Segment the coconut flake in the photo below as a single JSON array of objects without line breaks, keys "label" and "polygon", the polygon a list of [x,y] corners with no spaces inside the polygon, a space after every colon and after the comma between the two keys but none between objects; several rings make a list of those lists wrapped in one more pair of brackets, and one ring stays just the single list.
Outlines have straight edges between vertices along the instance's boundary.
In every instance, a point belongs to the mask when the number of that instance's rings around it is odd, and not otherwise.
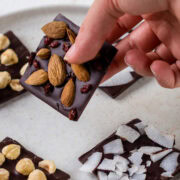
[{"label": "coconut flake", "polygon": [[103,87],[107,87],[121,85],[126,84],[132,81],[133,79],[133,78],[130,72],[134,71],[133,70],[133,69],[129,67],[121,71],[115,75],[111,78],[106,81],[99,86]]},{"label": "coconut flake", "polygon": [[137,123],[133,126],[137,127],[141,135],[142,133],[142,135],[145,134],[145,128],[148,126],[146,125],[142,122],[138,122],[140,123]]},{"label": "coconut flake", "polygon": [[114,172],[110,172],[108,176],[108,180],[120,180],[121,177],[115,173]]},{"label": "coconut flake", "polygon": [[132,153],[132,155],[128,158],[132,163],[137,165],[141,165],[142,161],[142,159],[143,153],[137,151],[137,152]]},{"label": "coconut flake", "polygon": [[150,155],[157,152],[162,150],[162,148],[161,147],[151,146],[142,146],[142,147],[138,149],[138,151],[144,154],[149,155]]},{"label": "coconut flake", "polygon": [[150,167],[152,162],[150,161],[146,161],[146,167]]},{"label": "coconut flake", "polygon": [[166,149],[164,150],[154,154],[150,155],[150,157],[153,162],[157,162],[158,161],[164,157],[171,152],[172,152],[172,149]]},{"label": "coconut flake", "polygon": [[123,174],[123,175],[120,180],[130,180],[127,174]]},{"label": "coconut flake", "polygon": [[137,172],[138,170],[138,166],[134,164],[131,166],[132,167],[128,169],[129,173],[130,177],[131,176]]},{"label": "coconut flake", "polygon": [[137,174],[145,174],[143,173],[147,172],[147,170],[144,165],[143,165],[139,166],[139,167],[136,173]]},{"label": "coconut flake", "polygon": [[115,161],[110,159],[104,158],[100,165],[99,165],[97,169],[99,170],[114,171],[115,171]]},{"label": "coconut flake", "polygon": [[93,153],[83,165],[80,169],[82,171],[92,173],[96,168],[100,162],[102,158],[102,153],[98,152],[94,152],[96,153]]},{"label": "coconut flake", "polygon": [[108,180],[108,178],[107,174],[101,171],[98,171],[97,175],[98,175],[99,180]]},{"label": "coconut flake", "polygon": [[140,136],[139,132],[138,132],[130,127],[126,125],[121,125],[118,129],[116,133],[117,136],[121,136],[120,137],[125,139],[131,143],[134,143]]},{"label": "coconut flake", "polygon": [[173,177],[172,174],[174,172],[165,172],[160,175],[163,177],[171,177],[169,178]]},{"label": "coconut flake", "polygon": [[136,174],[132,176],[131,180],[145,180],[146,178],[146,174]]},{"label": "coconut flake", "polygon": [[176,152],[173,153],[164,158],[160,165],[160,167],[164,169],[164,170],[168,172],[172,172],[174,173],[178,165],[178,158],[180,154]]},{"label": "coconut flake", "polygon": [[104,154],[120,154],[124,153],[123,145],[121,139],[117,139],[115,140],[114,140],[105,145],[104,144],[103,150],[104,148]]},{"label": "coconut flake", "polygon": [[122,173],[127,171],[128,170],[128,166],[129,162],[128,160],[121,156],[115,156],[114,159],[116,170],[115,170],[117,174],[121,175]]},{"label": "coconut flake", "polygon": [[145,131],[147,135],[151,140],[160,145],[167,148],[172,148],[174,144],[174,138],[176,138],[172,135],[164,135],[159,132],[156,128],[152,126],[149,126],[145,128]]}]

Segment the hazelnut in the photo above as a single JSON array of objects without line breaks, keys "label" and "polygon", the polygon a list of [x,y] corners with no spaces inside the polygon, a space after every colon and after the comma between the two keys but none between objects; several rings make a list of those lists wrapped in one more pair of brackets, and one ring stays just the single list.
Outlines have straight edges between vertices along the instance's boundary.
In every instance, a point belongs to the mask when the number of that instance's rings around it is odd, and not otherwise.
[{"label": "hazelnut", "polygon": [[10,86],[12,90],[19,92],[23,90],[24,89],[20,83],[20,80],[18,79],[12,79],[10,83]]},{"label": "hazelnut", "polygon": [[8,180],[9,178],[9,171],[3,168],[0,168],[0,180]]},{"label": "hazelnut", "polygon": [[56,169],[56,165],[55,165],[54,161],[48,160],[42,160],[44,161],[40,161],[38,165],[40,168],[44,169],[50,174],[51,174],[55,173]]},{"label": "hazelnut", "polygon": [[5,157],[1,152],[0,154],[0,166],[2,166],[5,161]]},{"label": "hazelnut", "polygon": [[47,180],[46,176],[45,176],[44,172],[38,169],[37,169],[33,171],[29,174],[28,180]]},{"label": "hazelnut", "polygon": [[17,164],[16,165],[16,171],[21,174],[26,176],[30,174],[34,169],[35,171],[35,167],[34,164],[31,159],[27,158],[22,158],[24,159],[19,160]]},{"label": "hazelnut", "polygon": [[7,36],[6,36],[2,34],[0,34],[0,51],[5,49],[8,48],[9,44],[10,46],[10,41]]},{"label": "hazelnut", "polygon": [[28,66],[28,63],[27,63],[23,65],[20,71],[20,75],[23,76]]},{"label": "hazelnut", "polygon": [[7,49],[6,51],[2,53],[0,58],[1,60],[1,64],[5,65],[6,66],[12,65],[18,63],[19,59],[18,61],[18,57],[14,50],[10,49]]},{"label": "hazelnut", "polygon": [[1,71],[3,72],[0,72],[0,89],[2,89],[6,88],[9,83],[10,83],[11,79],[11,74],[10,76],[9,72],[5,71]]},{"label": "hazelnut", "polygon": [[6,146],[2,149],[2,151],[3,155],[8,159],[13,160],[17,159],[19,156],[21,151],[21,147],[19,145],[15,144],[10,144]]}]

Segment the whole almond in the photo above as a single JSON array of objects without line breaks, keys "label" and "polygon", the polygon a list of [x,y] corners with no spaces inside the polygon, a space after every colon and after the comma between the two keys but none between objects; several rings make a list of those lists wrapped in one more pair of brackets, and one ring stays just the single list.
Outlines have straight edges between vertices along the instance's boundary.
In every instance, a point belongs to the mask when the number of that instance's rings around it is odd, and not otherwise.
[{"label": "whole almond", "polygon": [[31,85],[36,85],[34,86],[38,85],[41,85],[47,82],[48,80],[48,73],[42,69],[40,69],[36,71],[31,74],[25,82],[26,84]]},{"label": "whole almond", "polygon": [[63,60],[62,59],[62,58],[55,54],[53,54],[50,59],[48,66],[48,75],[50,83],[54,86],[58,86],[62,84],[64,81],[66,77],[66,68]]},{"label": "whole almond", "polygon": [[60,39],[65,37],[66,33],[66,28],[67,26],[65,22],[61,21],[54,21],[52,22],[51,22],[42,27],[42,31],[49,37],[55,39]]},{"label": "whole almond", "polygon": [[71,78],[66,84],[62,92],[61,97],[61,102],[65,107],[69,107],[73,104],[75,95],[75,85],[73,80]]},{"label": "whole almond", "polygon": [[81,81],[86,82],[90,80],[90,75],[88,71],[85,67],[84,65],[76,64],[71,64],[71,67],[74,73],[80,82]]},{"label": "whole almond", "polygon": [[50,57],[51,51],[50,50],[46,48],[44,48],[40,49],[37,53],[37,56],[41,58],[42,59],[48,59]]},{"label": "whole almond", "polygon": [[67,27],[66,29],[68,37],[71,43],[74,44],[75,43],[76,35],[72,30]]}]

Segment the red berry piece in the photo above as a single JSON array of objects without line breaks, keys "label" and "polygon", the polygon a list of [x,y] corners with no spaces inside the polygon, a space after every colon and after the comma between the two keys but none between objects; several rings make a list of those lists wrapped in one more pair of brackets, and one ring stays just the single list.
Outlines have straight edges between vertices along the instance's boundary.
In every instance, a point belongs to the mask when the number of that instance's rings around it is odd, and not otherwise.
[{"label": "red berry piece", "polygon": [[45,36],[44,43],[46,45],[50,45],[53,40],[52,38],[46,37]]},{"label": "red berry piece", "polygon": [[75,120],[77,117],[77,110],[75,109],[71,109],[69,113],[69,119],[71,120]]},{"label": "red berry piece", "polygon": [[61,44],[57,41],[53,41],[49,46],[52,48],[56,48]]},{"label": "red berry piece", "polygon": [[84,85],[81,89],[81,93],[88,93],[89,91],[92,87],[92,85],[90,84],[86,84],[88,85]]},{"label": "red berry piece", "polygon": [[28,60],[30,66],[31,65],[33,64],[34,57],[35,59],[36,53],[35,52],[31,52],[31,54],[25,58]]},{"label": "red berry piece", "polygon": [[33,66],[37,69],[41,68],[40,67],[40,65],[38,61],[36,60],[33,61]]},{"label": "red berry piece", "polygon": [[44,88],[44,93],[47,95],[51,92],[53,91],[54,87],[49,83],[45,85]]}]

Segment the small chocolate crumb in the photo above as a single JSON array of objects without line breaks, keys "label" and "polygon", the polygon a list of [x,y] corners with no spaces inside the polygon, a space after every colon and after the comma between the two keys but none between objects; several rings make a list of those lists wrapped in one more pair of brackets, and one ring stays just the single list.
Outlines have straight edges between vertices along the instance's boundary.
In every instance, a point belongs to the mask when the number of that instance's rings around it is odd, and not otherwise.
[{"label": "small chocolate crumb", "polygon": [[77,110],[75,109],[71,109],[69,113],[69,119],[71,120],[75,120],[77,117]]},{"label": "small chocolate crumb", "polygon": [[35,52],[31,52],[29,57],[28,55],[26,58],[28,61],[30,66],[31,65],[33,64],[34,57],[35,59],[36,53]]},{"label": "small chocolate crumb", "polygon": [[94,64],[93,65],[95,69],[99,71],[103,71],[104,68],[103,67],[102,63],[98,60],[94,61]]},{"label": "small chocolate crumb", "polygon": [[49,83],[45,85],[44,88],[44,93],[47,95],[51,92],[53,91],[54,87]]},{"label": "small chocolate crumb", "polygon": [[63,49],[66,53],[68,51],[71,46],[70,43],[66,43],[66,41],[63,45]]},{"label": "small chocolate crumb", "polygon": [[50,45],[53,40],[52,38],[46,37],[45,36],[44,43],[46,45]]},{"label": "small chocolate crumb", "polygon": [[90,84],[85,84],[87,85],[83,85],[83,87],[81,89],[81,93],[88,93],[89,91],[92,87],[92,85]]},{"label": "small chocolate crumb", "polygon": [[37,69],[41,68],[40,67],[40,65],[38,61],[36,60],[33,61],[33,66]]},{"label": "small chocolate crumb", "polygon": [[57,41],[53,41],[49,46],[52,48],[56,48],[61,44]]}]

